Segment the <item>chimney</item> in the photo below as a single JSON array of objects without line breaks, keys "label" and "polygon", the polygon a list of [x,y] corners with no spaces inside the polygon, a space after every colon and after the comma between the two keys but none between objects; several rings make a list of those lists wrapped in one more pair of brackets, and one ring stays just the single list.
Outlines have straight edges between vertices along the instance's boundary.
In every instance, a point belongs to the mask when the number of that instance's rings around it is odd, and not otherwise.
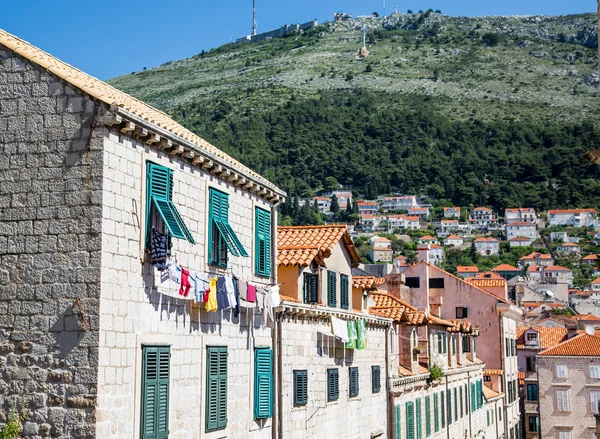
[{"label": "chimney", "polygon": [[565,326],[567,329],[567,339],[570,339],[578,335],[578,327],[577,323],[574,324],[570,323],[566,323]]},{"label": "chimney", "polygon": [[429,262],[429,255],[430,245],[428,244],[426,245],[423,244],[419,245],[417,250],[418,254],[418,258],[420,262],[421,261]]}]

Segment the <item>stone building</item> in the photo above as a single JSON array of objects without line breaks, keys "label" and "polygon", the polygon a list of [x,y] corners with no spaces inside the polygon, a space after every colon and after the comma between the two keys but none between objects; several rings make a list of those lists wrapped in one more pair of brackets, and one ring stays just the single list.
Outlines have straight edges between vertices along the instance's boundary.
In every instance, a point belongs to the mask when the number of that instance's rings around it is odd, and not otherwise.
[{"label": "stone building", "polygon": [[537,370],[539,386],[539,409],[541,437],[565,439],[586,438],[594,437],[596,425],[594,414],[598,412],[598,404],[600,400],[600,337],[584,333],[563,342],[551,348],[544,350],[537,355]]},{"label": "stone building", "polygon": [[180,286],[153,267],[149,250],[154,232],[168,232],[169,258],[187,269],[212,276],[229,273],[258,287],[276,283],[275,241],[276,207],[286,195],[276,186],[155,109],[66,64],[4,31],[0,31],[0,364],[2,411],[22,410],[25,416],[23,437],[100,438],[163,438],[224,437],[271,438],[277,423],[267,402],[279,389],[271,353],[277,345],[272,322],[263,320],[252,302],[243,303],[239,314],[231,310],[207,312],[202,304],[180,296]]}]

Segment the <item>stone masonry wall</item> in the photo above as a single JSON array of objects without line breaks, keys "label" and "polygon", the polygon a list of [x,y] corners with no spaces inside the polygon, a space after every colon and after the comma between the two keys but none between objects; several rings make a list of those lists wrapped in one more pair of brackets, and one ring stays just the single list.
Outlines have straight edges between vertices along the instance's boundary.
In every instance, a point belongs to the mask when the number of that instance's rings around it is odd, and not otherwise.
[{"label": "stone masonry wall", "polygon": [[[95,438],[95,414],[98,350],[98,302],[100,271],[101,182],[102,166],[102,129],[97,129],[90,135],[94,109],[93,102],[35,65],[0,45],[0,422],[4,422],[13,409],[25,416],[23,438]],[[85,325],[76,302],[77,297],[85,317]]]}]

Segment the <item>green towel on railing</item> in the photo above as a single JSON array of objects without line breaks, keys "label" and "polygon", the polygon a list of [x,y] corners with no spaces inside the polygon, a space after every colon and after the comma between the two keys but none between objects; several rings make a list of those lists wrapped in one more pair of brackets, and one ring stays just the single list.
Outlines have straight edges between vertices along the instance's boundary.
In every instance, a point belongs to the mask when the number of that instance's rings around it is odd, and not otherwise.
[{"label": "green towel on railing", "polygon": [[364,320],[359,320],[355,322],[356,324],[357,335],[356,348],[359,349],[365,349],[367,346],[367,334],[366,321]]},{"label": "green towel on railing", "polygon": [[349,349],[355,349],[357,346],[357,329],[354,321],[347,321],[348,331],[348,335],[349,341],[347,342],[346,343],[345,347]]}]

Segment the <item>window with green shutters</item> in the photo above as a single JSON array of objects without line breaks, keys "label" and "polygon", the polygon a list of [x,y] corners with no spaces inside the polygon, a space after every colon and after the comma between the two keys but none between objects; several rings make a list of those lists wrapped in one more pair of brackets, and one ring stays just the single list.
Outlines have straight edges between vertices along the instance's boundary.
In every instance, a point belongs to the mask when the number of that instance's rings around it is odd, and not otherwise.
[{"label": "window with green shutters", "polygon": [[333,307],[337,307],[337,297],[336,299],[337,291],[337,277],[336,273],[332,271],[328,271],[327,278],[327,288],[328,306]]},{"label": "window with green shutters", "polygon": [[337,401],[339,397],[339,373],[338,369],[327,369],[327,401]]},{"label": "window with green shutters", "polygon": [[168,168],[149,161],[146,161],[146,234],[145,236],[146,248],[150,248],[151,244],[150,240],[152,228],[159,226],[162,221],[163,231],[168,232],[170,237],[181,239],[185,239],[194,244],[195,242],[172,200],[173,192],[173,171]]},{"label": "window with green shutters", "polygon": [[438,343],[438,353],[443,353],[443,344],[442,335],[441,333],[437,333]]},{"label": "window with green shutters", "polygon": [[426,426],[425,431],[426,437],[430,437],[432,433],[431,424],[431,398],[428,394],[425,398],[425,422]]},{"label": "window with green shutters", "polygon": [[462,385],[459,389],[460,410],[460,417],[461,419],[464,415],[464,405],[463,392],[463,388]]},{"label": "window with green shutters", "polygon": [[455,334],[452,334],[451,336],[452,354],[456,354],[456,338]]},{"label": "window with green shutters", "polygon": [[310,273],[303,273],[303,289],[304,303],[310,304],[318,302],[318,275]]},{"label": "window with green shutters", "polygon": [[433,404],[434,414],[434,426],[435,432],[439,432],[439,398],[438,393],[434,394]]},{"label": "window with green shutters", "polygon": [[349,287],[348,276],[343,274],[340,274],[340,296],[341,308],[346,309],[350,308],[349,307]]},{"label": "window with green shutters", "polygon": [[477,407],[478,409],[482,407],[483,407],[483,394],[482,381],[480,380],[476,382],[477,388]]},{"label": "window with green shutters", "polygon": [[406,439],[415,439],[415,432],[414,409],[414,404],[411,402],[406,402],[405,408],[406,412],[405,416],[406,422]]},{"label": "window with green shutters", "polygon": [[457,388],[454,388],[453,392],[454,400],[454,419],[457,420],[459,419],[458,414],[458,401]]},{"label": "window with green shutters", "polygon": [[264,277],[270,277],[271,273],[271,215],[270,211],[256,207],[255,212],[255,274]]},{"label": "window with green shutters", "polygon": [[401,439],[401,410],[400,405],[396,405],[395,407],[394,405],[394,431],[395,439]]},{"label": "window with green shutters", "polygon": [[416,426],[415,424],[416,439],[422,439],[422,412],[421,399],[417,397],[415,404],[415,411],[416,413],[415,420]]},{"label": "window with green shutters", "polygon": [[206,432],[227,428],[227,392],[228,380],[227,376],[228,362],[228,354],[227,347],[215,346],[207,347],[207,358],[206,415]]},{"label": "window with green shutters", "polygon": [[447,415],[448,425],[452,424],[453,420],[452,415],[452,390],[448,390],[447,395]]},{"label": "window with green shutters", "polygon": [[349,397],[357,397],[359,393],[359,374],[358,367],[350,367],[349,370]]},{"label": "window with green shutters", "polygon": [[167,439],[169,431],[169,405],[170,375],[170,347],[166,346],[143,346],[142,351],[143,358],[142,385],[142,395],[141,434],[141,438],[146,439]]},{"label": "window with green shutters", "polygon": [[474,412],[476,409],[476,397],[475,384],[473,383],[471,383],[470,390],[471,391],[470,396],[471,412]]},{"label": "window with green shutters", "polygon": [[210,187],[209,193],[208,246],[208,259],[210,264],[222,267],[227,267],[227,262],[228,252],[235,256],[247,257],[248,254],[242,245],[237,236],[231,227],[228,220],[229,204],[228,194]]},{"label": "window with green shutters", "polygon": [[372,393],[379,393],[381,388],[381,378],[380,367],[379,365],[376,365],[372,366]]},{"label": "window with green shutters", "polygon": [[441,393],[440,400],[441,408],[440,406],[441,418],[441,427],[442,429],[445,428],[445,418],[446,408],[444,407],[445,399],[445,393],[443,390]]},{"label": "window with green shutters", "polygon": [[293,373],[294,399],[294,406],[303,406],[307,404],[308,396],[307,389],[308,391],[308,378],[306,370],[294,370]]},{"label": "window with green shutters", "polygon": [[273,375],[273,354],[271,349],[266,347],[258,347],[254,349],[255,359],[254,392],[254,419],[264,419],[272,417],[273,409],[274,390]]}]

